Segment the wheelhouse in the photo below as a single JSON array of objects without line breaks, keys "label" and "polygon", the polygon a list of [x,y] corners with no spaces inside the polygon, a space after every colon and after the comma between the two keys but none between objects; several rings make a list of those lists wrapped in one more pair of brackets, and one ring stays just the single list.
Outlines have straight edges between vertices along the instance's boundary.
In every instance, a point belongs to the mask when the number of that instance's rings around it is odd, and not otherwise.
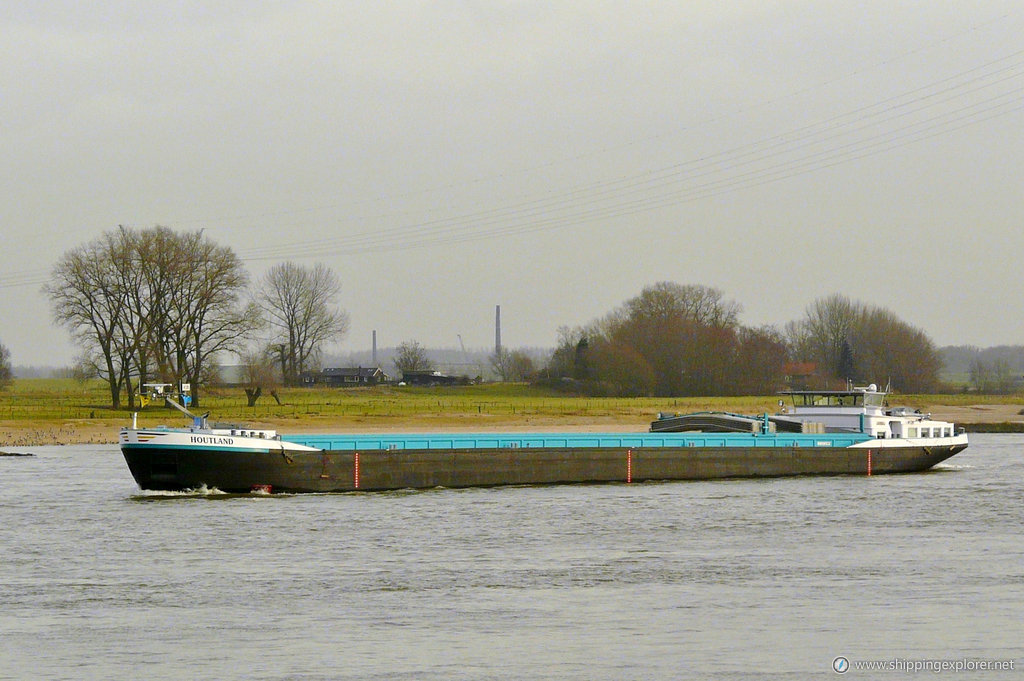
[{"label": "wheelhouse", "polygon": [[887,393],[879,390],[875,384],[864,387],[854,387],[848,390],[832,391],[795,390],[782,393],[792,399],[792,409],[786,413],[786,417],[805,423],[821,423],[826,431],[851,431],[867,433],[878,439],[900,438],[909,439],[925,439],[948,438],[956,435],[956,429],[952,423],[932,419],[930,415],[905,407],[889,408],[886,399]]}]

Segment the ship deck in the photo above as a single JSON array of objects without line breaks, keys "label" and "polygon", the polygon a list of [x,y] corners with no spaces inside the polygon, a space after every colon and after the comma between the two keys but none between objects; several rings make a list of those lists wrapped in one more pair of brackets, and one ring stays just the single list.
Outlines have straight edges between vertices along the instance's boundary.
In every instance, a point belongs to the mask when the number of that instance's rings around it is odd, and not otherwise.
[{"label": "ship deck", "polygon": [[693,447],[847,447],[872,439],[869,434],[852,432],[819,434],[785,433],[756,434],[752,433],[704,433],[700,432],[658,433],[639,432],[635,433],[491,433],[375,434],[320,434],[282,435],[282,440],[330,451],[411,450],[442,450],[528,448],[572,449],[593,448],[668,448]]}]

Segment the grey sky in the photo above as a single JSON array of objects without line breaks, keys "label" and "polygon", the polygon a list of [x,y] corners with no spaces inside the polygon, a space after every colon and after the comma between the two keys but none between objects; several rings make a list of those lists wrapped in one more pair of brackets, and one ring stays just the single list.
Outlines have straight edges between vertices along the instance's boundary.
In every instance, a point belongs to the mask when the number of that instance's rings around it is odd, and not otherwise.
[{"label": "grey sky", "polygon": [[339,273],[353,328],[337,352],[367,348],[374,328],[383,346],[415,338],[426,345],[483,347],[493,343],[493,305],[501,304],[505,345],[554,345],[558,326],[585,324],[659,279],[716,286],[742,305],[744,324],[781,324],[798,317],[814,298],[836,292],[890,309],[943,344],[1024,343],[1024,317],[1016,300],[1021,279],[1024,70],[1024,14],[1017,2],[670,2],[442,2],[4,3],[0,19],[0,146],[4,160],[0,188],[0,336],[16,364],[62,364],[75,354],[39,290],[60,253],[121,224],[199,229],[237,250],[255,277],[280,259],[325,263]]}]

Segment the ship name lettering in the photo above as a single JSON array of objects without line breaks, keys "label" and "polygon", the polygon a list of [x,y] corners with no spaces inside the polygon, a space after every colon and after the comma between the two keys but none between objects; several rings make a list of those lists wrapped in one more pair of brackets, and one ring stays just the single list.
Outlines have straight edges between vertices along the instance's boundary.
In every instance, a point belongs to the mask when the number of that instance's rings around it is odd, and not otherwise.
[{"label": "ship name lettering", "polygon": [[201,436],[191,435],[191,443],[202,444],[227,445],[233,444],[233,438],[227,437]]}]

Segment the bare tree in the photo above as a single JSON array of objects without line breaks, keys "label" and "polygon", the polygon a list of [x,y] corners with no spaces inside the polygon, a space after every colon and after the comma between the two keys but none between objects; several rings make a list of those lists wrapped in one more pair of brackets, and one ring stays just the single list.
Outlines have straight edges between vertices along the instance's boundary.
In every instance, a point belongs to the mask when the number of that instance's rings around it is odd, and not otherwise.
[{"label": "bare tree", "polygon": [[905,392],[925,392],[933,390],[938,385],[938,376],[943,361],[934,345],[924,332],[907,324],[890,311],[882,308],[864,306],[855,323],[851,339],[854,361],[859,378],[864,381],[885,385],[891,382],[894,387]]},{"label": "bare tree", "polygon": [[594,368],[598,391],[602,394],[626,397],[645,396],[653,393],[657,382],[653,368],[646,358],[627,343],[610,342],[598,338],[589,352]]},{"label": "bare tree", "polygon": [[236,255],[228,247],[220,247],[204,236],[202,230],[180,234],[163,227],[137,232],[123,227],[66,253],[55,266],[51,283],[44,288],[52,302],[55,320],[69,329],[86,352],[85,358],[109,384],[113,408],[120,407],[120,390],[128,389],[129,406],[133,406],[132,376],[144,382],[153,370],[163,381],[192,383],[193,404],[198,407],[200,379],[211,355],[237,346],[243,336],[259,322],[258,312],[246,308],[240,298],[248,277]]},{"label": "bare tree", "polygon": [[127,312],[127,295],[118,284],[116,273],[117,264],[112,257],[107,238],[101,238],[66,252],[54,267],[51,283],[43,288],[50,298],[55,321],[69,330],[84,352],[83,361],[91,365],[108,384],[113,408],[120,408],[120,394],[130,372],[130,365],[126,357],[126,342],[121,334],[123,319]]},{"label": "bare tree", "polygon": [[759,328],[742,327],[738,329],[736,355],[733,361],[734,374],[730,383],[731,392],[735,394],[756,395],[770,394],[782,388],[784,369],[787,358],[787,347],[783,336],[773,327],[767,326]]},{"label": "bare tree", "polygon": [[425,349],[421,347],[417,341],[407,341],[400,344],[396,349],[396,354],[393,360],[397,370],[403,374],[407,372],[422,371],[430,371],[433,367]]},{"label": "bare tree", "polygon": [[622,358],[631,357],[620,348],[629,345],[653,370],[655,382],[652,391],[655,395],[716,394],[729,391],[730,363],[736,342],[735,333],[740,306],[734,302],[726,299],[721,291],[701,285],[683,285],[672,282],[661,282],[645,288],[608,317],[602,325],[606,341],[621,349],[613,355]]},{"label": "bare tree", "polygon": [[7,347],[0,343],[0,390],[4,389],[9,386],[13,379],[13,375],[10,358],[10,352]]},{"label": "bare tree", "polygon": [[806,333],[816,358],[826,373],[834,378],[842,380],[855,379],[855,375],[849,375],[851,370],[848,354],[855,351],[850,342],[857,319],[862,311],[862,307],[841,294],[834,294],[816,300],[808,306],[805,317]]},{"label": "bare tree", "polygon": [[218,353],[234,351],[243,344],[248,334],[260,325],[260,318],[256,305],[246,306],[241,299],[248,282],[248,276],[237,256],[230,247],[220,246],[203,236],[201,230],[183,235],[179,246],[183,262],[193,264],[189,271],[181,273],[172,297],[181,317],[178,339],[175,349],[177,374],[192,384],[193,405],[199,407],[199,387],[207,362]]},{"label": "bare tree", "polygon": [[936,388],[942,361],[934,345],[924,332],[911,326],[886,309],[854,302],[839,293],[815,301],[808,307],[806,317],[787,329],[791,355],[799,359],[816,361],[827,376],[842,381],[850,379],[865,383],[874,382],[883,385],[890,383],[899,390],[911,392],[927,391]]},{"label": "bare tree", "polygon": [[626,302],[623,312],[628,317],[635,320],[643,319],[658,320],[684,319],[703,326],[716,327],[732,327],[736,325],[741,307],[738,303],[725,299],[723,292],[718,289],[696,284],[683,285],[673,282],[658,282],[643,289],[639,295]]},{"label": "bare tree", "polygon": [[503,382],[522,382],[528,380],[535,371],[534,362],[528,354],[520,350],[511,351],[503,347],[500,351],[490,357],[491,365]]},{"label": "bare tree", "polygon": [[885,384],[890,378],[900,390],[920,392],[936,387],[941,359],[928,337],[886,310],[863,305],[838,294],[813,301],[803,319],[787,324],[784,335],[772,327],[748,328],[738,324],[739,304],[726,300],[720,291],[702,286],[663,282],[643,288],[642,292],[585,329],[563,329],[562,338],[546,369],[548,380],[576,379],[568,383],[595,393],[629,395],[714,395],[770,392],[781,386],[786,360],[817,363],[825,380],[857,380]]},{"label": "bare tree", "polygon": [[342,338],[348,330],[349,322],[347,314],[335,307],[335,300],[340,295],[341,285],[336,275],[326,266],[318,263],[312,268],[306,268],[291,262],[285,262],[270,269],[262,279],[257,297],[264,315],[277,332],[276,341],[285,381],[294,383],[318,356],[325,343]]},{"label": "bare tree", "polygon": [[268,391],[278,404],[281,403],[276,389],[280,381],[279,374],[272,348],[264,347],[256,350],[242,351],[239,356],[242,362],[244,389],[249,407],[253,407],[262,395],[264,390]]},{"label": "bare tree", "polygon": [[548,379],[574,378],[573,383],[586,390],[604,394],[641,395],[723,394],[731,391],[737,357],[739,304],[726,298],[720,290],[705,286],[660,282],[649,286],[601,319],[589,324],[585,329],[565,330],[546,370]]},{"label": "bare tree", "polygon": [[489,357],[490,362],[492,367],[503,383],[509,380],[511,353],[507,348],[501,347],[497,352]]},{"label": "bare tree", "polygon": [[598,334],[595,329],[586,329],[582,327],[573,327],[563,326],[558,329],[558,344],[548,361],[545,371],[548,379],[556,381],[563,379],[585,380],[588,373],[589,336]]},{"label": "bare tree", "polygon": [[119,237],[127,254],[123,260],[129,265],[121,269],[121,284],[128,296],[130,312],[125,324],[133,341],[134,362],[139,384],[155,377],[164,382],[176,382],[180,379],[174,346],[182,340],[182,313],[175,304],[175,289],[177,280],[188,266],[183,260],[178,235],[168,228],[159,226],[139,232],[121,227]]},{"label": "bare tree", "polygon": [[783,328],[784,340],[787,346],[790,360],[797,362],[812,362],[816,360],[813,344],[808,325],[805,320],[790,320]]},{"label": "bare tree", "polygon": [[996,357],[990,362],[983,362],[980,356],[971,362],[969,369],[969,376],[970,384],[981,393],[1010,393],[1014,387],[1016,375],[1007,359],[1002,357]]}]

